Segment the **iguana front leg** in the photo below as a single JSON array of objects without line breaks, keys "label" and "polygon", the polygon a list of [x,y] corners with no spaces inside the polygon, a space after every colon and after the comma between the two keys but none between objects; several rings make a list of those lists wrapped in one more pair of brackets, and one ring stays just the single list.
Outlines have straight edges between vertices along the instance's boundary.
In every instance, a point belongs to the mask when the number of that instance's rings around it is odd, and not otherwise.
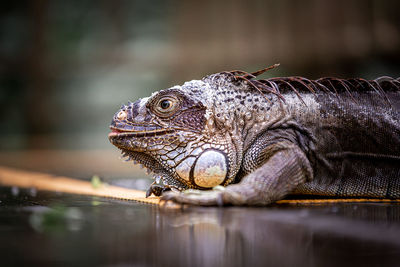
[{"label": "iguana front leg", "polygon": [[[260,151],[248,151],[248,158],[243,160],[255,160],[261,163],[255,165],[256,169],[244,177],[240,183],[226,186],[222,191],[220,186],[211,191],[189,190],[182,192],[166,192],[162,196],[162,200],[171,200],[179,203],[188,204],[209,206],[230,204],[235,205],[266,205],[283,198],[300,184],[308,180],[312,179],[312,169],[308,160],[303,151],[296,145],[288,141],[280,141],[267,146]],[[257,159],[254,159],[254,154],[257,154]]]}]

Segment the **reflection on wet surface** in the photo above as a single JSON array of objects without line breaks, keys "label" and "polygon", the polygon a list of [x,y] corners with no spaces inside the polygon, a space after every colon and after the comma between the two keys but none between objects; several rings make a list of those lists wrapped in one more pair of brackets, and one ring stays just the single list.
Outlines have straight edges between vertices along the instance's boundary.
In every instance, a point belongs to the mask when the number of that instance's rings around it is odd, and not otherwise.
[{"label": "reflection on wet surface", "polygon": [[289,206],[279,205],[263,208],[203,208],[195,207],[177,210],[166,210],[155,206],[91,197],[78,196],[4,187],[0,189],[0,249],[2,256],[2,266],[34,264],[44,266],[70,265],[93,266],[122,266],[126,265],[145,266],[337,266],[342,264],[357,266],[395,266],[400,259],[400,205],[392,204],[334,204],[314,206]]}]

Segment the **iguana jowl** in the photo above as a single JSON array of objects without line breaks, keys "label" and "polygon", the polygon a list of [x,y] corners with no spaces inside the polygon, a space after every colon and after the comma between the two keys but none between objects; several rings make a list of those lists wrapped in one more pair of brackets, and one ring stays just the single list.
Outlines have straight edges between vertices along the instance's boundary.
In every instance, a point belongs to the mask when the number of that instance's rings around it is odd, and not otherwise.
[{"label": "iguana jowl", "polygon": [[148,192],[176,202],[203,205],[265,205],[283,198],[289,194],[304,194],[352,197],[400,198],[400,80],[387,77],[382,77],[375,80],[326,78],[311,80],[300,77],[274,78],[259,81],[255,77],[266,70],[251,73],[240,71],[223,72],[207,76],[201,80],[195,80],[155,93],[151,96],[123,106],[114,116],[110,128],[109,141],[120,149],[127,158],[143,165],[154,173],[155,181]]}]

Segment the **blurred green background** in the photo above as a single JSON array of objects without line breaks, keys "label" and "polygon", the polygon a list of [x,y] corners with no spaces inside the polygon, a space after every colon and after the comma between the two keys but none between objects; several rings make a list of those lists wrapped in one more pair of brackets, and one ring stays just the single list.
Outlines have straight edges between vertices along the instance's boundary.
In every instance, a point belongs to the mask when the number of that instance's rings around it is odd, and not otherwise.
[{"label": "blurred green background", "polygon": [[[247,1],[179,0],[87,0],[73,1],[49,0],[23,1],[2,2],[0,10],[0,164],[33,167],[41,165],[43,170],[63,172],[92,164],[85,173],[110,165],[110,159],[118,154],[107,140],[108,127],[112,117],[122,103],[148,95],[152,92],[223,70],[239,69],[253,71],[279,62],[282,66],[269,72],[266,76],[290,76],[299,75],[311,78],[325,76],[374,78],[383,75],[400,76],[400,2],[396,0],[256,0]],[[108,151],[115,151],[99,160]],[[61,169],[60,162],[67,165]],[[79,155],[73,151],[82,151]],[[68,165],[71,160],[77,161]]]}]

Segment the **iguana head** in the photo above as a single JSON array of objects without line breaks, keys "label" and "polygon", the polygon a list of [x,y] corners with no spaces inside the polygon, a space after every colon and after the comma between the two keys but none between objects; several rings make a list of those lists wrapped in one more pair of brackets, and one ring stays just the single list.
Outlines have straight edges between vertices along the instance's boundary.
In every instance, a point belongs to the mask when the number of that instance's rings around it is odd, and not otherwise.
[{"label": "iguana head", "polygon": [[254,115],[254,110],[264,109],[267,102],[262,96],[250,91],[249,86],[244,86],[242,81],[236,81],[233,74],[226,73],[220,73],[205,77],[201,80],[195,80],[154,93],[150,96],[122,106],[114,116],[110,127],[112,131],[109,135],[109,141],[123,151],[123,155],[152,171],[157,182],[169,187],[181,190],[189,188],[207,189],[219,185],[226,185],[232,182],[240,167],[243,149],[243,141],[242,134],[249,121],[259,122],[266,118],[262,115]]}]

